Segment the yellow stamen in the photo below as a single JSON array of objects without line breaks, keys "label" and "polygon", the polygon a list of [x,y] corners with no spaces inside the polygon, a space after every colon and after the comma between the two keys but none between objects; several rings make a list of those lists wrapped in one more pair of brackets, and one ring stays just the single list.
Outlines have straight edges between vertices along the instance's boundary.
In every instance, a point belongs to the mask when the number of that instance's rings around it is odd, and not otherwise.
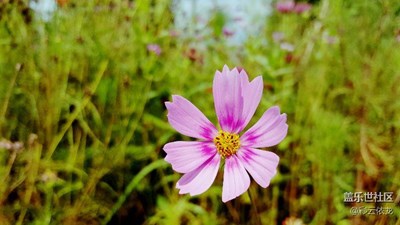
[{"label": "yellow stamen", "polygon": [[237,134],[232,134],[228,132],[223,131],[219,131],[218,135],[215,137],[213,141],[216,146],[218,152],[221,156],[223,158],[229,157],[232,155],[236,153],[240,146],[240,142],[239,135]]}]

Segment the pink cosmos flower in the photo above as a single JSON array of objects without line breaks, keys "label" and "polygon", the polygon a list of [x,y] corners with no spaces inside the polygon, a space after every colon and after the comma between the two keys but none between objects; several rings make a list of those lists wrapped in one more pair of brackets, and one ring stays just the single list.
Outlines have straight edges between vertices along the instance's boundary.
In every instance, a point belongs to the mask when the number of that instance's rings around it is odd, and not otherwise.
[{"label": "pink cosmos flower", "polygon": [[312,7],[312,5],[308,3],[304,2],[302,3],[297,3],[294,8],[293,11],[296,13],[300,14],[310,10]]},{"label": "pink cosmos flower", "polygon": [[224,27],[223,29],[223,33],[225,37],[230,37],[234,35],[235,33],[235,32],[228,28]]},{"label": "pink cosmos flower", "polygon": [[161,53],[161,47],[157,44],[148,44],[147,46],[147,50],[150,52],[152,52],[157,55],[159,56]]},{"label": "pink cosmos flower", "polygon": [[306,2],[301,2],[296,4],[295,1],[291,0],[284,0],[276,3],[276,8],[279,12],[284,13],[296,13],[300,14],[310,10],[312,7],[312,5]]},{"label": "pink cosmos flower", "polygon": [[276,8],[279,12],[284,13],[289,13],[293,11],[295,6],[295,2],[292,0],[286,0],[284,1],[280,1],[276,3]]},{"label": "pink cosmos flower", "polygon": [[177,183],[176,187],[180,189],[179,194],[197,195],[206,191],[212,184],[215,179],[220,166],[221,160],[225,160],[223,182],[222,201],[226,202],[235,198],[246,192],[250,184],[248,172],[261,187],[266,188],[276,173],[279,157],[274,153],[268,151],[257,149],[273,146],[281,142],[287,134],[286,114],[281,114],[279,107],[275,106],[267,110],[259,120],[252,127],[242,134],[241,133],[253,116],[262,96],[263,86],[262,76],[259,76],[250,82],[244,69],[239,72],[235,67],[232,71],[225,65],[222,71],[216,71],[213,83],[213,93],[216,113],[220,127],[219,129],[211,123],[199,109],[188,100],[178,95],[173,95],[173,101],[165,103],[168,113],[168,120],[172,127],[182,134],[200,140],[196,141],[177,141],[166,144],[163,148],[167,155],[164,159],[170,163],[175,171],[184,174]]}]

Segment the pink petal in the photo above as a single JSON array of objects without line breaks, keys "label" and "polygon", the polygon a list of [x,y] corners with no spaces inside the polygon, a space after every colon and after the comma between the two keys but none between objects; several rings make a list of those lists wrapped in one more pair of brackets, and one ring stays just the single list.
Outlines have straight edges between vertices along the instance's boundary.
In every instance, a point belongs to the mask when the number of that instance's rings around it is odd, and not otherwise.
[{"label": "pink petal", "polygon": [[231,72],[225,64],[222,73],[217,71],[214,78],[213,85],[213,93],[216,113],[222,130],[233,133],[237,131],[238,124],[243,123],[243,121],[240,121],[242,115],[243,105],[242,86],[241,81],[238,70],[235,67]]},{"label": "pink petal", "polygon": [[163,148],[167,155],[164,159],[171,164],[173,169],[180,173],[187,173],[192,171],[196,169],[209,159],[214,156],[217,152],[214,143],[210,142],[181,141],[174,142],[168,143]]},{"label": "pink petal", "polygon": [[287,134],[288,126],[286,123],[286,114],[280,114],[280,109],[276,106],[272,107],[265,112],[258,122],[241,136],[241,146],[258,148],[261,147],[268,147],[276,145],[280,142],[285,138]]},{"label": "pink petal", "polygon": [[160,55],[162,50],[161,51],[161,47],[157,44],[148,44],[147,46],[147,50],[150,52],[152,52],[156,54],[156,55]]},{"label": "pink petal", "polygon": [[192,196],[200,194],[206,191],[212,184],[217,174],[219,168],[220,162],[220,154],[216,154],[204,163],[198,168],[188,173],[184,174],[181,178],[177,183],[176,188],[180,189],[179,193],[184,194],[188,193]]},{"label": "pink petal", "polygon": [[226,158],[225,163],[223,183],[222,199],[223,203],[229,201],[237,197],[246,192],[249,187],[250,183],[250,178],[241,162],[235,154],[230,157]]},{"label": "pink petal", "polygon": [[246,169],[257,183],[264,188],[265,188],[269,185],[270,181],[275,175],[277,166],[279,162],[279,156],[272,152],[266,151],[250,148],[241,148],[237,153],[238,157],[243,164]]},{"label": "pink petal", "polygon": [[243,109],[241,119],[242,123],[238,124],[237,132],[239,132],[243,130],[247,125],[253,116],[260,102],[262,96],[263,88],[263,81],[261,76],[256,77],[253,81],[249,82],[248,77],[245,71],[243,69],[240,73],[242,88],[243,104],[244,102]]},{"label": "pink petal", "polygon": [[222,130],[234,133],[239,133],[244,129],[251,119],[262,97],[263,85],[262,77],[260,76],[256,78],[251,82],[249,81],[247,73],[242,69],[239,74],[237,67],[230,71],[228,67],[224,66],[222,73],[217,71],[214,78],[213,89],[215,107],[218,119],[221,126]]},{"label": "pink petal", "polygon": [[177,95],[173,95],[173,102],[165,102],[168,112],[168,120],[172,127],[182,134],[195,138],[198,138],[208,140],[212,140],[217,133],[215,126],[208,120],[200,110],[189,101],[182,97]]}]

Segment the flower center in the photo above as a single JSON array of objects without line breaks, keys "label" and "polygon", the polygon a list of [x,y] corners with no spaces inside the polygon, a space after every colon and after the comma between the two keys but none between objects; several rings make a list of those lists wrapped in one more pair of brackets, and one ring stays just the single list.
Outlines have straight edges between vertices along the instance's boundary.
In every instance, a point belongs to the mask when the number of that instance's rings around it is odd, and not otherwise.
[{"label": "flower center", "polygon": [[218,152],[221,156],[223,158],[229,157],[234,154],[236,153],[240,146],[240,142],[239,135],[237,134],[232,134],[228,132],[223,131],[219,131],[218,135],[215,137],[213,141],[216,147]]}]

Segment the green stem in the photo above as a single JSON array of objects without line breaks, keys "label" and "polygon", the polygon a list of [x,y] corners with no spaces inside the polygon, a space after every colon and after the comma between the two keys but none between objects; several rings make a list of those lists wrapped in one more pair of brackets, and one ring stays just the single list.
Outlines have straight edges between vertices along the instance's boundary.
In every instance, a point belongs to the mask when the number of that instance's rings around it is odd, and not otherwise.
[{"label": "green stem", "polygon": [[256,214],[252,217],[255,218],[256,218],[256,220],[255,224],[259,225],[263,224],[261,223],[261,219],[258,212],[256,199],[253,196],[252,192],[253,188],[250,187],[248,193],[252,207],[253,211],[253,214]]}]

